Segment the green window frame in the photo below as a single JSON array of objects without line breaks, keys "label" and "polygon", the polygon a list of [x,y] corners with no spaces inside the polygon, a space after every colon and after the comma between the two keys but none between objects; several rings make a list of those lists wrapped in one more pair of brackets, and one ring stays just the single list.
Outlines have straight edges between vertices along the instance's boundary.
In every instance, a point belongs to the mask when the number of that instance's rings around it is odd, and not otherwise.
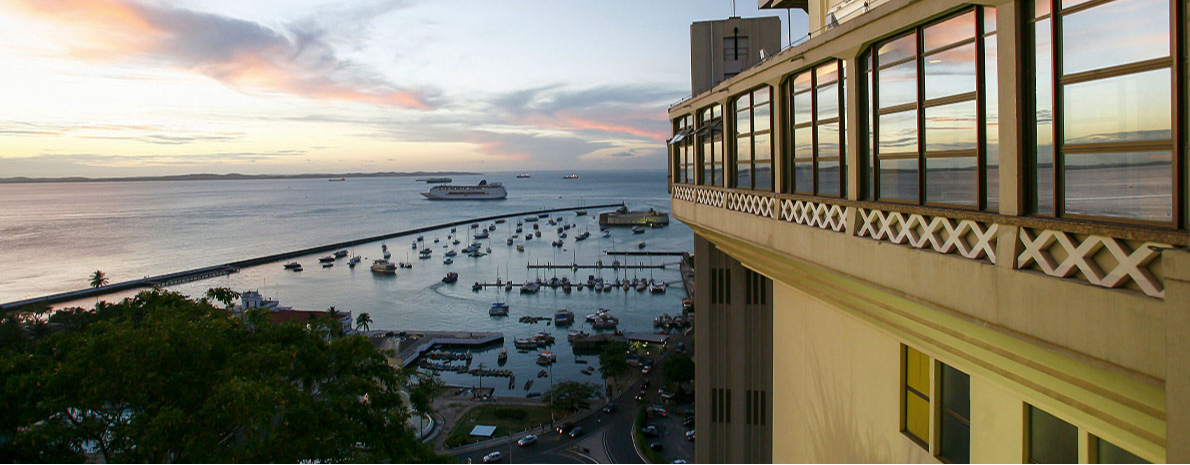
[{"label": "green window frame", "polygon": [[772,166],[773,154],[772,131],[773,122],[772,105],[772,86],[763,86],[751,90],[734,98],[733,103],[734,118],[733,157],[735,168],[735,174],[732,187],[764,191],[772,191],[774,178]]},{"label": "green window frame", "polygon": [[802,71],[787,78],[784,87],[787,128],[785,133],[787,141],[782,166],[783,192],[844,198],[847,194],[846,135],[846,96],[845,92],[846,72],[845,60],[833,59]]}]

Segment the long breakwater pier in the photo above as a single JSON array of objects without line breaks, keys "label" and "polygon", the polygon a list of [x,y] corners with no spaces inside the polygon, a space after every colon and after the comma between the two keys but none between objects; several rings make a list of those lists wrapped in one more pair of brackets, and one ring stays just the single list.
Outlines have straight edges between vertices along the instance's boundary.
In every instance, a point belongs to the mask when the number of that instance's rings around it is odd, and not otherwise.
[{"label": "long breakwater pier", "polygon": [[0,310],[12,310],[31,305],[47,305],[103,295],[132,289],[160,287],[235,273],[244,268],[278,262],[297,257],[349,248],[362,244],[380,241],[479,222],[532,215],[590,209],[614,208],[624,206],[623,202],[612,204],[577,206],[510,213],[473,218],[420,227],[369,237],[308,248],[195,269],[109,284],[101,287],[85,289],[37,297],[0,304]]}]

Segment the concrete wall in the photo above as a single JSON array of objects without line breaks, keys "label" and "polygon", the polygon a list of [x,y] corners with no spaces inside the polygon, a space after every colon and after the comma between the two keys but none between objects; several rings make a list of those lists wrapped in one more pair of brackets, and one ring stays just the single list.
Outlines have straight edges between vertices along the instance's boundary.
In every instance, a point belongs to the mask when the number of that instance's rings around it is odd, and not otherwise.
[{"label": "concrete wall", "polygon": [[[781,26],[779,17],[743,18],[733,17],[725,20],[696,22],[691,25],[691,74],[692,94],[698,94],[707,90],[724,81],[728,76],[737,74],[761,62],[759,50],[764,49],[770,57],[781,50]],[[739,61],[724,56],[724,38],[737,35],[748,38],[747,54]]]}]

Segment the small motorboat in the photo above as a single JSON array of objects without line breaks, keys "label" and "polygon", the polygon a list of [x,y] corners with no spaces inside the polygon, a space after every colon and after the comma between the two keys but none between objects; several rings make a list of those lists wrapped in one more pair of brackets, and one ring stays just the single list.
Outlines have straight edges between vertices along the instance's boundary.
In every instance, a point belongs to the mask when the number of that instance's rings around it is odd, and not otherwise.
[{"label": "small motorboat", "polygon": [[427,259],[431,258],[432,254],[431,250],[429,249],[423,249],[419,254],[419,259]]},{"label": "small motorboat", "polygon": [[508,355],[507,350],[503,348],[502,348],[497,356],[498,362],[503,363],[507,361]]},{"label": "small motorboat", "polygon": [[322,263],[322,267],[325,268],[333,267],[335,263],[331,262],[326,262],[328,263]]},{"label": "small motorboat", "polygon": [[345,250],[341,250],[334,253],[334,257],[337,259],[346,257],[349,253]]},{"label": "small motorboat", "polygon": [[411,262],[400,262],[399,265],[400,268],[410,269],[414,267],[413,266]]},{"label": "small motorboat", "polygon": [[632,232],[635,234],[642,234],[646,231],[643,227],[639,226],[636,226],[632,228]]},{"label": "small motorboat", "polygon": [[335,261],[335,257],[333,256],[328,255],[321,258],[319,260],[320,263],[324,263],[333,262]]},{"label": "small motorboat", "polygon": [[348,262],[348,266],[352,268],[353,268],[361,262],[361,258],[357,255],[358,256],[353,256]]},{"label": "small motorboat", "polygon": [[455,272],[448,272],[444,278],[442,278],[442,282],[447,283],[452,283],[457,282],[459,275]]},{"label": "small motorboat", "polygon": [[521,286],[521,293],[525,293],[532,294],[538,292],[540,288],[540,284],[532,281],[527,282]]},{"label": "small motorboat", "polygon": [[610,231],[606,230],[604,230],[601,235],[602,235],[603,238],[610,238],[611,236],[611,235]]},{"label": "small motorboat", "polygon": [[643,249],[646,247],[646,243],[643,241],[642,241],[637,244],[638,248],[639,249]]},{"label": "small motorboat", "polygon": [[282,267],[285,269],[291,270],[296,269],[301,269],[302,267],[301,263],[295,262],[291,262],[286,264]]},{"label": "small motorboat", "polygon": [[498,303],[493,303],[489,311],[489,316],[508,316],[509,312],[509,307],[507,303],[496,302]]},{"label": "small motorboat", "polygon": [[451,257],[457,256],[457,251],[453,250],[450,250],[444,254],[446,255],[444,256]]},{"label": "small motorboat", "polygon": [[446,258],[443,262],[444,265],[449,265],[453,264],[453,259],[449,258]]}]

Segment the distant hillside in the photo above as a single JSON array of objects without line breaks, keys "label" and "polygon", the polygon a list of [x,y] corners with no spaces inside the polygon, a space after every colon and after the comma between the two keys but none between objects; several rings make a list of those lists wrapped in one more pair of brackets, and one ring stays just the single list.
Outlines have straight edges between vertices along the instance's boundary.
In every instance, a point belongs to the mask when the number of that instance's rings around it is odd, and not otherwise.
[{"label": "distant hillside", "polygon": [[180,175],[107,178],[68,177],[56,178],[38,178],[22,177],[0,178],[0,184],[23,183],[99,182],[128,182],[151,181],[198,181],[241,180],[289,179],[352,178],[397,177],[419,177],[481,175],[483,173],[465,172],[387,172],[331,174],[327,173],[297,174],[290,175],[274,174],[251,175],[234,173],[228,174],[213,174],[207,173]]}]

